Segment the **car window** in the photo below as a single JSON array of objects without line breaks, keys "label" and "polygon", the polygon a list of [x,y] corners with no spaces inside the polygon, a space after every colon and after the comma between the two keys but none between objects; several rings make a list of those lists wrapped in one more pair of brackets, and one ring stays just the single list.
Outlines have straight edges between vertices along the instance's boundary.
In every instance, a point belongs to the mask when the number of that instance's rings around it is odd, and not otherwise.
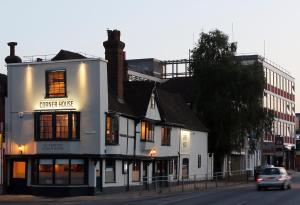
[{"label": "car window", "polygon": [[261,174],[264,175],[276,175],[280,174],[280,173],[279,169],[275,168],[266,168],[262,170]]},{"label": "car window", "polygon": [[287,174],[286,170],[283,168],[281,168],[280,171],[281,174]]}]

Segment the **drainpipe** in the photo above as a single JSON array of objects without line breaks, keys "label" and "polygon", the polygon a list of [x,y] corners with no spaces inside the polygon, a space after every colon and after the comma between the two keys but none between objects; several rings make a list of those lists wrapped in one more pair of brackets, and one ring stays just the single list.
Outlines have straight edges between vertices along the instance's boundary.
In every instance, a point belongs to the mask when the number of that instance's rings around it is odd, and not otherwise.
[{"label": "drainpipe", "polygon": [[181,131],[182,131],[180,127],[179,140],[179,144],[178,159],[178,164],[177,168],[178,166],[177,170],[178,168],[177,173],[178,177],[177,178],[179,182],[180,172],[180,168],[181,160],[180,162],[181,158],[180,160],[181,145]]}]

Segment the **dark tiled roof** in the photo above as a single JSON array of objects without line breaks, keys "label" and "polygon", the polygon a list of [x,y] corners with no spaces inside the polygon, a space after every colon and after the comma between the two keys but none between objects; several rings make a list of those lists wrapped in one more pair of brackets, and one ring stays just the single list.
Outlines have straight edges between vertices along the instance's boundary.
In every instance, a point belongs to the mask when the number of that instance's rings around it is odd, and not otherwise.
[{"label": "dark tiled roof", "polygon": [[134,82],[129,82],[125,83],[125,87],[124,91],[125,95],[125,101],[129,106],[137,118],[138,117],[143,117],[145,116],[147,111],[148,105],[152,91],[156,83],[152,82],[140,81],[132,81]]},{"label": "dark tiled roof", "polygon": [[193,112],[186,104],[180,95],[171,93],[164,90],[160,88],[160,85],[153,82],[145,81],[134,81],[125,83],[124,88],[125,86],[124,92],[125,94],[124,99],[124,103],[120,103],[114,95],[109,94],[109,107],[110,111],[113,111],[127,115],[133,116],[136,118],[145,118],[152,91],[156,92],[156,99],[162,122],[170,125],[177,126],[192,130],[207,131],[207,130],[199,120]]},{"label": "dark tiled roof", "polygon": [[86,59],[86,57],[78,53],[73,52],[65,50],[60,50],[58,54],[50,60],[53,61],[65,60],[78,59]]},{"label": "dark tiled roof", "polygon": [[135,116],[134,114],[128,106],[128,104],[126,103],[121,103],[117,98],[117,96],[111,93],[109,93],[108,96],[108,108],[110,112],[115,112],[123,114],[127,116]]},{"label": "dark tiled roof", "polygon": [[204,131],[208,131],[206,127],[202,124],[195,114],[186,104],[180,95],[176,94],[172,94],[163,90],[159,89],[158,90],[158,97],[161,117],[166,123],[182,125],[185,128],[193,130]]},{"label": "dark tiled roof", "polygon": [[183,98],[185,102],[193,102],[194,100],[194,94],[195,92],[193,78],[191,77],[178,77],[176,78],[172,78],[161,84],[161,88],[169,92],[174,93],[180,94]]}]

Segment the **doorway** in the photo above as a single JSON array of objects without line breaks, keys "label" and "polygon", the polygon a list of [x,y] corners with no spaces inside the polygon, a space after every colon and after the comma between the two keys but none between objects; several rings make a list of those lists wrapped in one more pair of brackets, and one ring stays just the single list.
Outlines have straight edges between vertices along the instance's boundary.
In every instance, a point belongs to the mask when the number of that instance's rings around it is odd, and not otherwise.
[{"label": "doorway", "polygon": [[99,160],[96,166],[96,192],[102,192],[102,160]]},{"label": "doorway", "polygon": [[13,160],[11,164],[10,184],[10,192],[14,193],[15,194],[24,194],[28,193],[27,182],[27,161],[23,160]]}]

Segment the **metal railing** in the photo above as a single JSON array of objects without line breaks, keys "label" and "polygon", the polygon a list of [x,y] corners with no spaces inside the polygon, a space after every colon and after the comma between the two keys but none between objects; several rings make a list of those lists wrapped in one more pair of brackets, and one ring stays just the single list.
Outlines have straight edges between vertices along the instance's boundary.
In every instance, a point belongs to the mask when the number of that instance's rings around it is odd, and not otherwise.
[{"label": "metal railing", "polygon": [[150,191],[159,193],[172,192],[197,191],[198,191],[220,187],[233,186],[248,183],[253,180],[252,174],[248,171],[244,170],[239,171],[223,172],[219,172],[207,174],[199,175],[191,175],[178,179],[174,178],[171,176],[165,176],[145,177],[140,183],[140,190],[141,194],[144,192]]}]

